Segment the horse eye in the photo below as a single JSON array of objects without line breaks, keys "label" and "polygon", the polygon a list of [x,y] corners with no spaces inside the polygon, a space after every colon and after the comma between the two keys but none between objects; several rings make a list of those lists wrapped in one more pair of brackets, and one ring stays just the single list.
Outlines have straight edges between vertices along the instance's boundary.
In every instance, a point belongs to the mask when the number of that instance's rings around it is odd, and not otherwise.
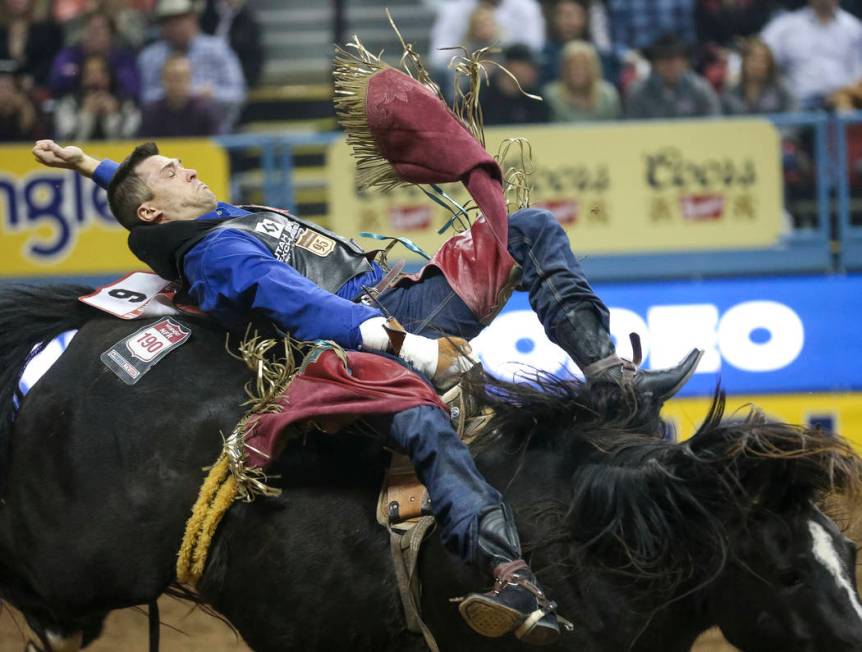
[{"label": "horse eye", "polygon": [[786,569],[778,573],[778,580],[781,585],[785,587],[793,587],[802,584],[803,580],[802,576],[794,569]]}]

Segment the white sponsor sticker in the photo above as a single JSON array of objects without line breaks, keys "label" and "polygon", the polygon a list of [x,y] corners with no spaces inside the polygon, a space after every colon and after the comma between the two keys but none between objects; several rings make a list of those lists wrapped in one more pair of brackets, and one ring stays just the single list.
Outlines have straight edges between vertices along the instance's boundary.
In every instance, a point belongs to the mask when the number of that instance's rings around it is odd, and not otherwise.
[{"label": "white sponsor sticker", "polygon": [[276,239],[280,238],[281,234],[284,229],[283,225],[273,220],[264,217],[255,227],[255,231],[265,234]]}]

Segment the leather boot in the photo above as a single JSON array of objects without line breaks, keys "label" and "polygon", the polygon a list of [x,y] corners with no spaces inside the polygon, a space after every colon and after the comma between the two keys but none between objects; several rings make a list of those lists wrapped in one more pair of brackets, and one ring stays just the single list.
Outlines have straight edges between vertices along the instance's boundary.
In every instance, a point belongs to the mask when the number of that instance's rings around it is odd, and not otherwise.
[{"label": "leather boot", "polygon": [[546,597],[533,573],[521,556],[520,542],[512,515],[507,505],[503,504],[481,514],[478,525],[478,544],[481,560],[491,568],[495,581],[492,591],[483,594],[473,593],[464,598],[459,605],[459,611],[469,626],[480,635],[497,638],[512,632],[523,642],[533,645],[547,645],[556,642],[561,634],[556,614],[556,604]]},{"label": "leather boot", "polygon": [[640,397],[653,401],[659,405],[677,393],[693,375],[703,354],[701,349],[692,349],[678,365],[667,369],[653,370],[639,369],[635,363],[618,357],[609,332],[593,309],[581,309],[568,314],[569,319],[559,323],[554,332],[554,339],[572,358],[579,366],[589,383],[608,382],[618,384],[625,390],[633,390]]}]

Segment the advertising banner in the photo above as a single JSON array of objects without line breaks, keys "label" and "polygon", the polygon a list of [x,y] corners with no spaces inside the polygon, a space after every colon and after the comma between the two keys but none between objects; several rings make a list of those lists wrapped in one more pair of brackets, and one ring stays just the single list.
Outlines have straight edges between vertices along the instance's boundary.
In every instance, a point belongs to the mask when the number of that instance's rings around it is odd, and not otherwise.
[{"label": "advertising banner", "polygon": [[[862,342],[856,326],[862,321],[862,275],[773,278],[753,278],[684,282],[641,283],[597,285],[596,290],[611,310],[611,330],[621,354],[630,358],[629,332],[637,332],[641,338],[645,368],[662,368],[676,364],[692,347],[699,347],[706,352],[695,375],[682,391],[682,396],[711,395],[719,381],[726,392],[737,395],[806,392],[862,391]],[[515,294],[495,321],[472,342],[487,370],[507,378],[533,367],[560,375],[576,373],[576,367],[560,348],[548,341],[523,292]]]},{"label": "advertising banner", "polygon": [[[128,232],[116,223],[109,210],[105,192],[93,182],[67,170],[47,168],[36,162],[29,146],[0,146],[0,277],[82,275],[125,272],[146,267],[129,252],[126,242]],[[172,158],[181,158],[185,167],[193,167],[218,197],[228,197],[228,164],[226,155],[220,146],[209,140],[160,140],[161,153]],[[122,161],[138,142],[113,142],[109,144],[88,144],[86,150],[91,156]]]},{"label": "advertising banner", "polygon": [[[512,143],[503,151],[504,174],[530,157],[528,183],[532,186],[531,205],[551,209],[568,234],[574,251],[579,254],[602,253],[610,254],[760,248],[776,244],[781,231],[782,193],[779,134],[767,120],[685,121],[624,123],[581,126],[494,127],[486,130],[488,152],[497,152],[505,139],[515,137],[529,140],[529,148]],[[449,234],[436,234],[451,215],[414,186],[385,193],[375,190],[359,193],[355,187],[355,162],[342,139],[328,153],[329,223],[336,231],[350,235],[365,231],[410,238],[431,254]],[[460,184],[447,184],[443,189],[463,205],[470,199]]]},{"label": "advertising banner", "polygon": [[[732,396],[728,399],[725,415],[742,417],[747,415],[752,406],[757,406],[769,419],[794,424],[804,424],[840,434],[850,440],[857,450],[862,452],[862,394],[838,393],[830,394],[750,395]],[[706,398],[680,398],[669,401],[662,410],[662,416],[673,423],[680,439],[692,436],[706,416],[712,401]]]}]

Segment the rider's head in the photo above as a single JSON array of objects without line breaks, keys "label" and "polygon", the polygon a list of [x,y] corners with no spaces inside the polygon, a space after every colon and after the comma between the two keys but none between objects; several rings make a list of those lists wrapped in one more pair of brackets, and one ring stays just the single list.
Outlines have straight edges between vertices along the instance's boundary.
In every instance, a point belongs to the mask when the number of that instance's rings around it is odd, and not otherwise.
[{"label": "rider's head", "polygon": [[209,187],[198,179],[196,170],[182,166],[181,161],[160,155],[156,143],[146,143],[137,147],[120,165],[108,188],[108,198],[110,207],[117,220],[128,229],[144,225],[195,219],[205,213],[215,210],[217,203],[216,197]]}]

